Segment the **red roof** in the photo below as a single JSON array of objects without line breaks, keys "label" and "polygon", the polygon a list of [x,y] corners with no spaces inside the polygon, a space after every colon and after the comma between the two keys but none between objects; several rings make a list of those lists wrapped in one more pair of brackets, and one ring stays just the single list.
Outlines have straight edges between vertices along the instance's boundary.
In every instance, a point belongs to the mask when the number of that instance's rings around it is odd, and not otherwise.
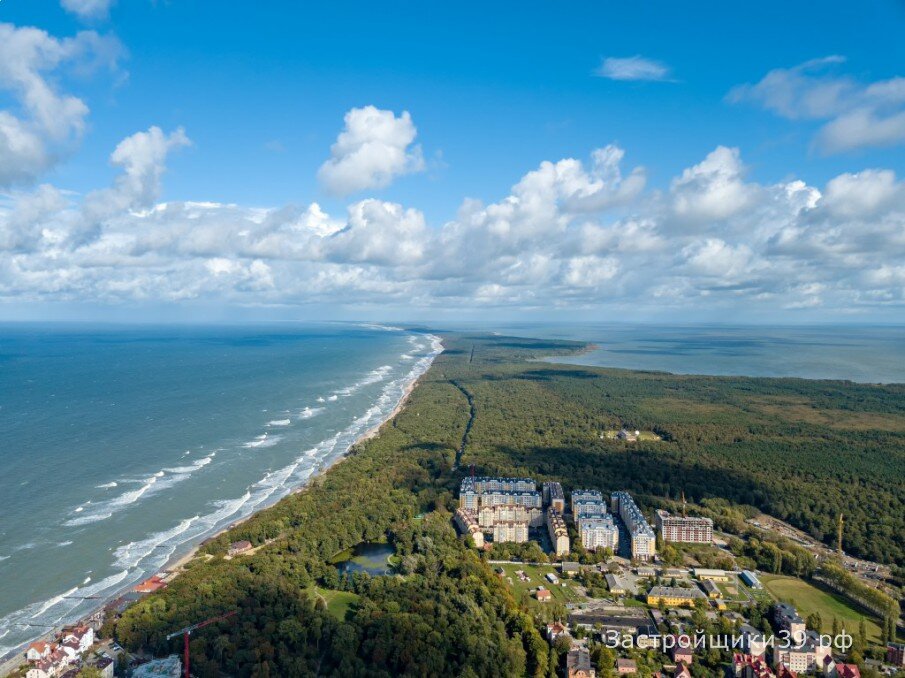
[{"label": "red roof", "polygon": [[156,575],[135,586],[133,590],[140,593],[152,593],[165,588],[168,584],[162,579]]},{"label": "red roof", "polygon": [[838,675],[842,678],[861,678],[860,669],[854,664],[837,663],[836,668]]}]

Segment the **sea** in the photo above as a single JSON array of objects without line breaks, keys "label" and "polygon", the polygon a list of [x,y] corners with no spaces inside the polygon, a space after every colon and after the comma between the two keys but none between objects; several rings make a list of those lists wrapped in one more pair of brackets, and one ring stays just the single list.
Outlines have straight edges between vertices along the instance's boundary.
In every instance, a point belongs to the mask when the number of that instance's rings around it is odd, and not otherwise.
[{"label": "sea", "polygon": [[687,374],[720,375],[845,380],[862,383],[905,383],[905,325],[846,325],[772,326],[599,323],[567,324],[533,323],[511,323],[481,327],[504,334],[536,338],[582,340],[596,344],[596,349],[582,355],[550,359],[554,362]]},{"label": "sea", "polygon": [[436,335],[379,325],[287,324],[244,326],[173,327],[1,324],[0,335],[0,657],[59,625],[74,621],[149,576],[215,532],[276,501],[345,454],[355,440],[387,418],[442,348]]}]

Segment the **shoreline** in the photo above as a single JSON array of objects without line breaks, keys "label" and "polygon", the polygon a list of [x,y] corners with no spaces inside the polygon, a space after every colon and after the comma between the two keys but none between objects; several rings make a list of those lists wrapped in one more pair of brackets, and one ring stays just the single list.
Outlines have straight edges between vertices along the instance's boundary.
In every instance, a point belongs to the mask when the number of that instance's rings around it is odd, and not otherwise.
[{"label": "shoreline", "polygon": [[[307,490],[313,480],[324,475],[336,465],[345,460],[356,446],[377,436],[380,430],[403,410],[417,385],[432,366],[434,362],[445,350],[442,336],[428,332],[415,332],[431,338],[438,349],[431,357],[424,370],[407,384],[392,411],[384,418],[356,437],[349,445],[347,449],[307,477],[302,484],[291,489],[272,503],[256,507],[252,512],[205,536],[182,555],[174,555],[154,572],[147,573],[141,581],[157,576],[169,584],[183,571],[186,565],[197,557],[201,548],[209,541],[231,530],[289,497]],[[99,604],[73,621],[58,625],[42,634],[12,649],[0,657],[0,677],[8,675],[25,664],[24,651],[32,643],[42,641],[50,642],[54,640],[63,628],[91,620],[104,611],[112,603],[131,592],[140,581],[119,589],[104,598]]]}]

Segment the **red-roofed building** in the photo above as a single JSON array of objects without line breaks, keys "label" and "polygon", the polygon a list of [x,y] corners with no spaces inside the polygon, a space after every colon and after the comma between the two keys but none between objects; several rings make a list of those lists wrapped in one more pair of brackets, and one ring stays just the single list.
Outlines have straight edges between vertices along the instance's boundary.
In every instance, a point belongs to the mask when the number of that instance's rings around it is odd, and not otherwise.
[{"label": "red-roofed building", "polygon": [[776,674],[777,678],[797,678],[798,674],[794,671],[783,664],[779,664],[776,670]]},{"label": "red-roofed building", "polygon": [[44,641],[36,641],[29,645],[26,652],[26,659],[30,661],[38,661],[49,656],[54,649],[51,643]]},{"label": "red-roofed building", "polygon": [[691,664],[693,660],[693,653],[691,649],[692,639],[686,635],[680,635],[678,636],[672,636],[673,643],[669,650],[669,655],[673,662],[680,663]]},{"label": "red-roofed building", "polygon": [[673,678],[692,678],[692,675],[686,664],[679,662],[676,666],[673,674]]},{"label": "red-roofed building", "polygon": [[848,664],[837,662],[835,665],[835,673],[838,678],[861,678],[860,669],[854,664]]},{"label": "red-roofed building", "polygon": [[548,641],[553,642],[558,638],[565,635],[569,635],[567,627],[560,622],[557,621],[546,625],[546,634]]},{"label": "red-roofed building", "polygon": [[763,658],[741,653],[733,653],[733,665],[736,678],[773,678],[775,675]]},{"label": "red-roofed building", "polygon": [[77,652],[80,654],[86,652],[94,643],[94,631],[91,627],[84,625],[79,626],[65,627],[62,632],[61,639],[63,643],[68,643],[75,642],[78,646]]},{"label": "red-roofed building", "polygon": [[135,586],[133,590],[138,593],[152,593],[166,588],[167,584],[163,579],[155,575]]},{"label": "red-roofed building", "polygon": [[539,602],[550,602],[552,599],[552,594],[549,590],[542,588],[538,588],[535,594],[536,598]]}]

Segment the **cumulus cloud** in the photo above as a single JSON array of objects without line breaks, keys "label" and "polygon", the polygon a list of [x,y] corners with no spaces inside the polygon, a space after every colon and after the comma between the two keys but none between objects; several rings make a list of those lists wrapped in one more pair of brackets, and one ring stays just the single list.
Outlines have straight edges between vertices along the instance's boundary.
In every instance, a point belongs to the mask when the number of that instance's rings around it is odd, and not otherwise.
[{"label": "cumulus cloud", "polygon": [[812,120],[824,122],[814,139],[815,146],[824,153],[837,153],[863,148],[890,146],[905,142],[905,78],[897,77],[865,84],[845,75],[837,74],[837,67],[845,62],[844,57],[834,55],[808,61],[791,68],[780,68],[770,71],[757,83],[740,85],[732,89],[726,97],[731,103],[752,102],[776,114],[791,120]]},{"label": "cumulus cloud", "polygon": [[618,81],[665,81],[670,79],[670,68],[665,64],[659,61],[637,55],[623,58],[613,57],[604,58],[595,72],[596,76]]},{"label": "cumulus cloud", "polygon": [[331,157],[320,167],[318,178],[326,189],[335,195],[347,195],[367,189],[385,188],[398,176],[423,170],[425,166],[420,146],[413,145],[417,131],[409,113],[405,111],[398,117],[391,111],[377,109],[374,105],[349,110],[345,116],[345,127],[331,148]]},{"label": "cumulus cloud", "polygon": [[615,145],[597,149],[586,162],[570,158],[544,162],[518,179],[507,194],[491,204],[465,199],[456,215],[444,224],[430,224],[418,208],[374,199],[354,201],[343,214],[330,215],[318,204],[264,208],[205,202],[157,202],[168,154],[189,142],[183,132],[153,128],[122,140],[110,157],[121,172],[109,188],[94,192],[79,202],[48,185],[0,200],[0,299],[174,302],[189,300],[241,305],[290,305],[319,304],[405,308],[409,312],[504,307],[521,310],[683,309],[691,313],[724,309],[855,312],[888,309],[893,316],[905,303],[905,183],[890,170],[870,169],[840,175],[818,188],[795,178],[772,185],[750,181],[738,150],[719,147],[680,173],[665,190],[645,190],[642,169],[624,170],[625,153]]},{"label": "cumulus cloud", "polygon": [[108,16],[110,8],[115,2],[115,0],[61,0],[61,4],[64,9],[84,20],[89,20],[103,18]]},{"label": "cumulus cloud", "polygon": [[91,68],[103,63],[114,69],[122,49],[115,38],[101,36],[92,31],[81,32],[74,37],[60,40],[36,28],[19,28],[9,24],[0,24],[0,91],[8,91],[19,105],[20,111],[0,110],[0,188],[29,183],[46,170],[82,136],[89,108],[80,98],[58,91],[49,75],[65,64]]}]

